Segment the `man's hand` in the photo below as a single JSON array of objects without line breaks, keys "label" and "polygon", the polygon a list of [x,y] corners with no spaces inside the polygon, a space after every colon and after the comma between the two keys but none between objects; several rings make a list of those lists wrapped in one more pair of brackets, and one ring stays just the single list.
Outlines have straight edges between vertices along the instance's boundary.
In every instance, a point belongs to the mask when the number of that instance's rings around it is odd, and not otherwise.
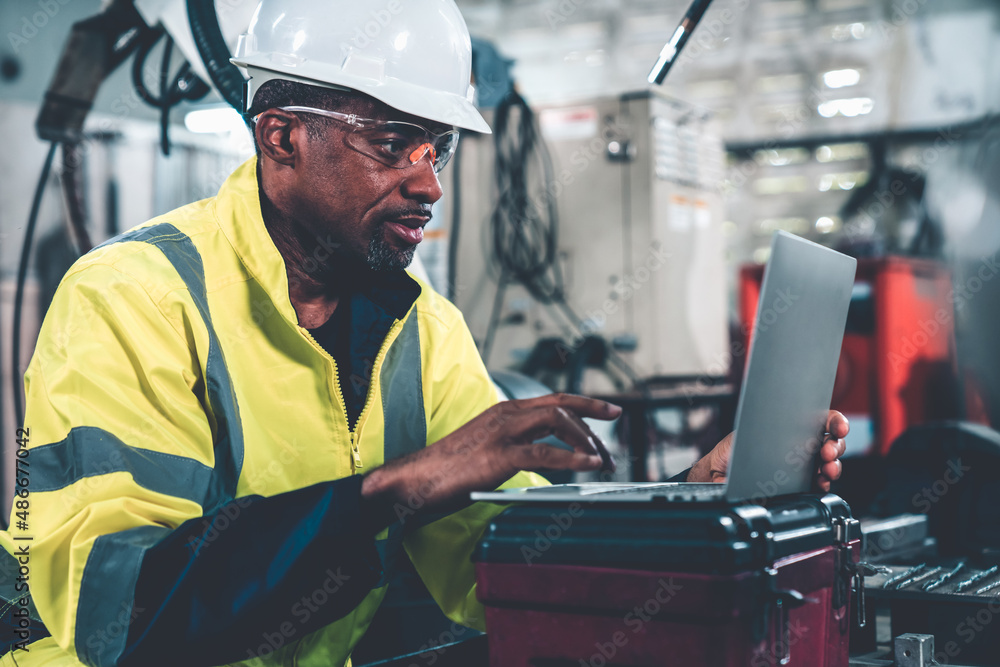
[{"label": "man's hand", "polygon": [[[817,471],[817,486],[824,492],[830,491],[831,482],[839,478],[843,469],[839,458],[846,452],[844,439],[849,431],[848,421],[840,412],[831,410],[826,423],[823,443],[819,453],[821,463]],[[733,438],[733,433],[730,433],[707,455],[695,464],[689,473],[687,482],[725,482],[728,468]]]},{"label": "man's hand", "polygon": [[[416,453],[388,462],[367,475],[362,486],[363,501],[381,529],[394,515],[408,514],[417,509],[452,510],[468,504],[469,492],[493,490],[520,470],[565,469],[577,471],[604,469],[614,470],[614,463],[604,444],[583,421],[583,417],[610,420],[620,416],[621,408],[603,401],[569,394],[554,394],[532,399],[507,401],[495,405],[446,437]],[[573,449],[569,450],[538,442],[553,434]]]}]

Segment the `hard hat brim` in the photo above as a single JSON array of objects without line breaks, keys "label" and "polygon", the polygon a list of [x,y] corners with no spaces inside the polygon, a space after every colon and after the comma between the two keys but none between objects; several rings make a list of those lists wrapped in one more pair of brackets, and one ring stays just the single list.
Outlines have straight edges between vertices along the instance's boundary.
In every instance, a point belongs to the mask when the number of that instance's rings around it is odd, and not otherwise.
[{"label": "hard hat brim", "polygon": [[379,79],[358,76],[321,63],[307,61],[290,65],[286,64],[276,65],[269,55],[258,54],[230,59],[233,64],[246,68],[251,78],[249,86],[246,105],[252,104],[253,94],[265,81],[273,79],[285,79],[322,87],[356,90],[372,97],[401,112],[436,122],[486,134],[492,134],[490,127],[471,101],[459,95],[443,91],[430,89],[396,79]]}]

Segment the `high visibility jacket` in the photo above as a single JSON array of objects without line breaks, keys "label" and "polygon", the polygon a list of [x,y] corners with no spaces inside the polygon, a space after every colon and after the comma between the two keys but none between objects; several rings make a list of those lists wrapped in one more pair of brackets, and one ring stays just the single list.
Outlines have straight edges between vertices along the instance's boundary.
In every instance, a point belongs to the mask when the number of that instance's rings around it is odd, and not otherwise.
[{"label": "high visibility jacket", "polygon": [[[349,429],[335,361],[299,324],[290,300],[285,265],[263,225],[253,158],[234,171],[215,197],[180,208],[119,236],[81,258],[64,277],[45,319],[27,374],[27,515],[14,508],[10,532],[0,538],[8,554],[28,553],[21,578],[29,581],[34,622],[28,652],[16,651],[16,665],[220,665],[344,665],[382,600],[398,548],[403,547],[438,604],[451,619],[482,630],[484,612],[475,597],[471,551],[487,523],[502,507],[481,503],[420,526],[414,521],[373,534],[359,513],[361,475],[389,460],[436,442],[493,404],[498,399],[460,312],[425,284],[393,321],[373,364],[365,407],[353,430]],[[8,556],[0,569],[0,597],[12,602],[19,564]],[[539,476],[521,472],[503,487],[543,484]],[[422,505],[416,496],[397,513],[405,519]],[[8,652],[0,664],[15,665]]]}]

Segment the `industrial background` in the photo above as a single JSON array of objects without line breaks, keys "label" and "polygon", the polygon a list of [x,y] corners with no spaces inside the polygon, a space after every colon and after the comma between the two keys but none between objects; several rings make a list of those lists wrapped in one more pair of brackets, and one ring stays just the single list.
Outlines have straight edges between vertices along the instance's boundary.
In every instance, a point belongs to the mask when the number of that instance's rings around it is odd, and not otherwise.
[{"label": "industrial background", "polygon": [[[885,561],[908,562],[930,554],[998,559],[1000,442],[1000,266],[1000,5],[994,0],[714,0],[662,86],[647,84],[649,69],[688,8],[687,0],[458,0],[473,37],[478,103],[496,135],[463,134],[457,158],[441,176],[445,192],[418,252],[422,272],[461,309],[498,385],[531,377],[546,389],[602,396],[626,406],[625,416],[604,432],[622,462],[616,481],[658,481],[682,471],[730,430],[764,265],[775,230],[786,230],[860,259],[832,406],[851,420],[844,480],[836,490],[879,531],[914,531],[905,552],[886,554]],[[32,354],[41,318],[63,273],[84,249],[185,203],[212,196],[233,169],[254,152],[240,115],[190,73],[205,74],[181,40],[168,51],[161,40],[125,61],[103,81],[81,133],[58,151],[37,202],[37,223],[26,255],[25,237],[38,179],[50,147],[34,130],[46,90],[53,85],[72,26],[103,11],[99,0],[6,0],[0,4],[0,138],[0,333],[2,471],[0,494],[9,508],[14,478],[15,388]],[[898,448],[941,424],[960,424],[984,466],[953,504],[916,502],[928,476],[902,479]],[[939,647],[955,636],[960,611],[935,626],[941,607],[898,611],[853,652],[863,653],[907,631],[937,634]],[[394,632],[399,641],[370,649],[372,660],[435,643],[443,631],[429,621]],[[255,0],[216,0],[222,32],[233,42],[249,21]],[[999,632],[978,634],[951,663],[997,665]],[[142,17],[169,30],[180,21],[169,2],[135,0]],[[510,236],[510,216],[528,221],[524,238]],[[894,603],[891,595],[871,604],[883,620]],[[934,447],[917,444],[930,469],[938,464]],[[174,81],[176,97],[164,104],[160,85]],[[23,303],[14,312],[20,272]]]}]

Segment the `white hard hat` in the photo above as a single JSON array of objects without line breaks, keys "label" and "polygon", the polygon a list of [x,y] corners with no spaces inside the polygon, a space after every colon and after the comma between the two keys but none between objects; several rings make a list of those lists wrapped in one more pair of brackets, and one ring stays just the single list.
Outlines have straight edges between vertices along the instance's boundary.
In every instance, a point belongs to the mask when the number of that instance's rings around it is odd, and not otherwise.
[{"label": "white hard hat", "polygon": [[471,84],[471,41],[465,21],[453,0],[362,0],[335,2],[328,0],[262,0],[231,62],[246,69],[250,79],[245,100],[249,110],[254,94],[266,80],[283,79],[332,88],[350,89],[365,93],[404,113],[487,134],[491,130],[473,104],[474,90]]}]

